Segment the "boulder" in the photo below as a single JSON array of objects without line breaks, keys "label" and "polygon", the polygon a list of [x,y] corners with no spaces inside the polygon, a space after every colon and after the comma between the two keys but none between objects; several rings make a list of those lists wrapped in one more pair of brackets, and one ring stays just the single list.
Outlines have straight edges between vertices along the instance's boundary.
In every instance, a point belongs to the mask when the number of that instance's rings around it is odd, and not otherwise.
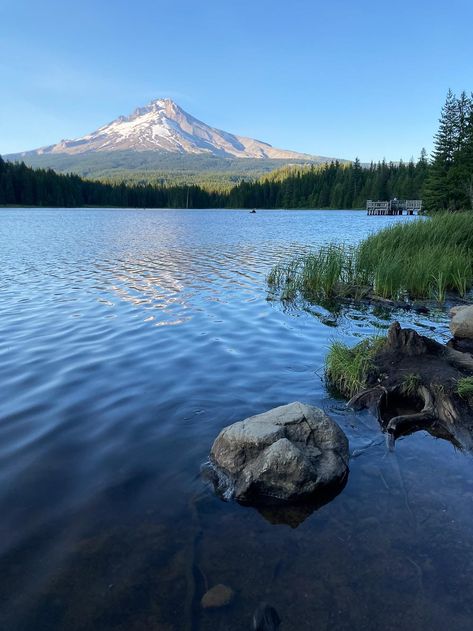
[{"label": "boulder", "polygon": [[271,500],[289,502],[305,499],[341,485],[347,476],[349,455],[348,441],[341,428],[321,410],[298,402],[294,402],[238,422],[223,429],[215,440],[210,452],[210,463],[214,473],[213,480],[218,492],[227,499],[234,498],[243,502],[253,503],[260,500]]},{"label": "boulder", "polygon": [[455,338],[462,338],[473,339],[473,305],[467,305],[454,307],[450,310],[451,319],[450,324],[450,330]]}]

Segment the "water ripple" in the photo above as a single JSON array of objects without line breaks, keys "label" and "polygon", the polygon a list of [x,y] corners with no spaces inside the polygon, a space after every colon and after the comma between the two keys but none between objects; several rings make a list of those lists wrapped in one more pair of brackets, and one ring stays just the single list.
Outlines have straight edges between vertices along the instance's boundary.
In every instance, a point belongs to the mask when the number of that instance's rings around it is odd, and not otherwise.
[{"label": "water ripple", "polygon": [[[404,218],[369,218],[359,212],[270,211],[251,216],[245,211],[2,210],[0,221],[0,381],[3,393],[0,417],[0,552],[3,570],[0,587],[4,608],[3,629],[79,629],[77,620],[85,619],[82,629],[121,629],[184,628],[166,613],[181,610],[182,594],[176,577],[172,590],[168,578],[182,576],[190,524],[189,499],[196,490],[196,476],[214,437],[224,425],[288,401],[301,400],[322,406],[339,420],[362,455],[355,461],[374,461],[386,481],[388,463],[382,447],[362,451],[380,436],[377,426],[359,422],[326,393],[321,379],[324,355],[332,337],[351,340],[389,324],[368,311],[346,310],[335,329],[308,312],[287,309],[266,300],[265,278],[273,264],[335,239],[355,243],[372,230]],[[398,506],[395,489],[390,501],[381,478],[366,476],[356,463],[345,493],[286,541],[279,529],[264,530],[262,518],[247,511],[212,503],[204,510],[203,569],[216,582],[230,581],[241,593],[240,604],[220,628],[238,629],[260,597],[267,560],[266,542],[284,556],[284,546],[294,546],[294,553],[283,562],[289,583],[305,580],[293,594],[315,590],[321,603],[318,616],[327,616],[336,586],[343,585],[352,608],[353,625],[330,628],[363,628],[361,612],[369,596],[351,593],[357,553],[347,548],[348,570],[341,569],[329,590],[297,564],[299,544],[327,570],[328,552],[336,559],[335,542],[356,540],[356,528],[347,529],[346,520],[378,515],[377,501],[385,502],[397,526],[405,521],[405,503]],[[472,524],[457,500],[472,481],[463,458],[425,437],[417,437],[401,450],[413,494],[417,492],[415,475],[428,470],[433,479],[427,494],[433,510],[444,504],[457,513],[456,538]],[[433,322],[419,315],[399,314],[403,322],[422,330],[434,326],[437,337],[447,336],[446,317],[440,313]],[[292,610],[285,589],[274,584],[277,601],[292,611],[293,629],[310,628],[305,617]],[[159,611],[136,595],[152,588],[163,594]],[[234,574],[225,551],[214,543],[223,537],[234,545]],[[102,611],[120,580],[126,588],[110,610]],[[467,593],[472,584],[450,568],[449,577]],[[446,561],[428,548],[437,579]],[[134,621],[115,626],[112,609],[124,618],[133,610]],[[462,602],[457,604],[456,628],[463,629]],[[379,603],[389,601],[391,586],[379,590]],[[420,602],[425,611],[437,601],[431,593]],[[369,545],[357,542],[369,569]],[[386,627],[380,604],[373,619]],[[422,456],[425,466],[412,458],[412,444]],[[442,539],[439,545],[457,558],[457,552]],[[304,597],[295,596],[301,612],[308,606]],[[391,543],[391,554],[398,564],[400,551]],[[410,606],[407,595],[396,592],[398,601]],[[213,628],[206,618],[199,620],[200,629]],[[324,519],[329,520],[332,537],[327,540]],[[438,612],[438,621],[445,621],[448,607]],[[152,556],[158,585],[148,567]],[[148,625],[152,610],[156,627]],[[172,564],[166,555],[177,554]],[[106,574],[113,565],[115,577]],[[376,482],[376,495],[369,494]]]}]

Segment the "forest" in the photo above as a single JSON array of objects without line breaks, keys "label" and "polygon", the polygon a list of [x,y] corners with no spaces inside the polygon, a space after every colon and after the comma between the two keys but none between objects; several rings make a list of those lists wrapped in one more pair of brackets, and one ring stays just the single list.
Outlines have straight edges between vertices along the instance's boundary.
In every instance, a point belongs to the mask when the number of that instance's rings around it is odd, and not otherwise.
[{"label": "forest", "polygon": [[227,191],[212,191],[203,185],[191,184],[167,185],[163,183],[139,183],[135,184],[88,180],[73,174],[59,174],[50,169],[34,169],[21,162],[6,162],[0,156],[0,205],[56,207],[77,207],[92,206],[150,208],[272,208],[300,209],[306,208],[343,209],[364,208],[367,199],[384,200],[395,198],[423,199],[425,208],[430,211],[452,211],[473,208],[473,97],[464,92],[458,97],[449,91],[440,116],[439,127],[434,139],[434,148],[430,161],[424,149],[417,161],[393,163],[381,162],[363,166],[358,159],[351,163],[332,162],[320,165],[290,165],[264,175],[253,181],[241,181]]},{"label": "forest", "polygon": [[420,196],[429,168],[424,155],[417,163],[395,165],[382,163],[364,169],[357,160],[352,164],[330,163],[322,166],[296,167],[279,170],[254,182],[241,182],[227,192],[210,192],[199,185],[165,185],[113,183],[87,180],[75,175],[58,174],[50,169],[34,169],[21,163],[12,163],[0,160],[0,205],[60,207],[103,206],[117,207],[180,208],[359,208],[364,206],[366,199],[383,199],[392,196],[415,198]]}]

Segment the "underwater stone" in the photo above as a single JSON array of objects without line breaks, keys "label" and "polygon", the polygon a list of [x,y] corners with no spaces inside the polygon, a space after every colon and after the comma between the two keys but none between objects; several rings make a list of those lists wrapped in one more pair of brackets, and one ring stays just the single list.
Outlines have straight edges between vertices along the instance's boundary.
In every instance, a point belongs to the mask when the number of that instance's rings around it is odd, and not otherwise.
[{"label": "underwater stone", "polygon": [[216,608],[220,608],[230,604],[234,596],[234,591],[229,587],[223,584],[218,584],[209,589],[202,598],[201,604],[204,609]]}]

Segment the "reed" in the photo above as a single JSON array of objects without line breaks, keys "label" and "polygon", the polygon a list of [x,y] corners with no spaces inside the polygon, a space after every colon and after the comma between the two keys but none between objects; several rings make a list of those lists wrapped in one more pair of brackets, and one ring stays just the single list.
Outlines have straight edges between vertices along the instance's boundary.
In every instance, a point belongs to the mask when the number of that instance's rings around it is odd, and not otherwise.
[{"label": "reed", "polygon": [[297,258],[285,265],[280,265],[271,272],[268,278],[270,286],[281,291],[281,295],[287,298],[293,298],[299,295],[310,301],[345,296],[358,298],[368,290],[374,294],[385,298],[397,300],[434,299],[442,303],[449,291],[465,296],[473,285],[473,212],[464,213],[437,214],[430,218],[396,224],[368,237],[357,247],[332,244],[306,256]]}]

